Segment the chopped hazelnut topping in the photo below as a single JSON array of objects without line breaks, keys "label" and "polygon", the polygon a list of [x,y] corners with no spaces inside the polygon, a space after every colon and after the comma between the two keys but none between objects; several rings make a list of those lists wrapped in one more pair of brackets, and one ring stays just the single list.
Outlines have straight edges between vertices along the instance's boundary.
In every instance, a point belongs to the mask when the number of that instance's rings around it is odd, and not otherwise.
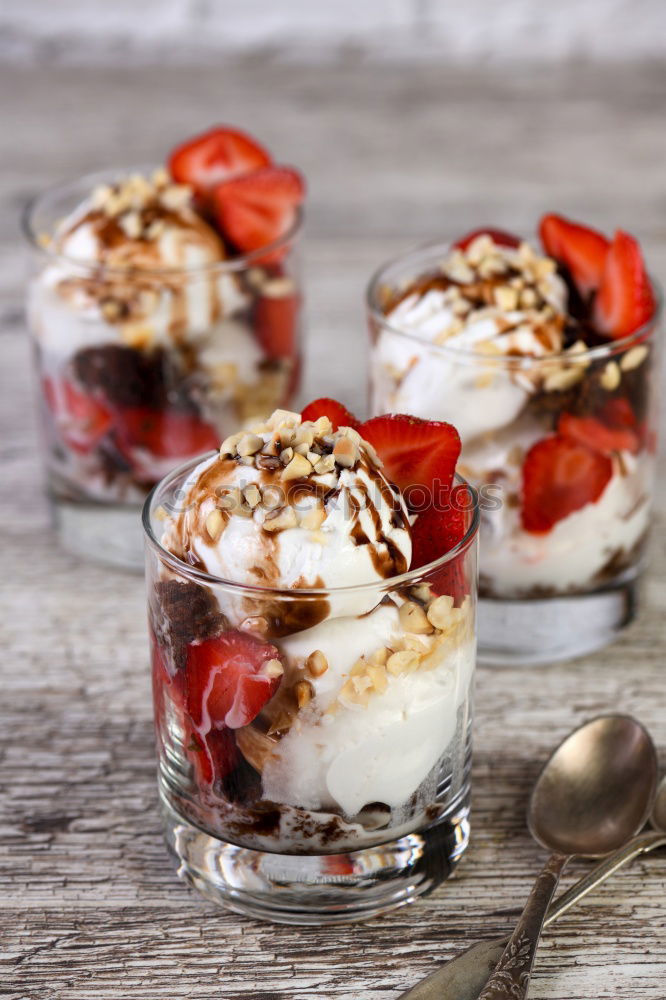
[{"label": "chopped hazelnut topping", "polygon": [[311,676],[317,678],[323,675],[327,671],[329,666],[328,661],[324,653],[320,650],[315,650],[307,657],[305,664],[305,668]]},{"label": "chopped hazelnut topping", "polygon": [[242,456],[251,456],[260,451],[263,446],[263,439],[257,435],[250,433],[243,436],[238,443],[237,448],[238,454]]},{"label": "chopped hazelnut topping", "polygon": [[223,442],[220,447],[220,457],[233,456],[237,454],[237,445],[243,436],[242,432],[228,436]]},{"label": "chopped hazelnut topping", "polygon": [[273,278],[265,282],[262,287],[262,295],[271,298],[282,298],[292,295],[295,291],[295,285],[292,279],[286,276],[277,278]]},{"label": "chopped hazelnut topping", "polygon": [[294,455],[294,449],[291,447],[285,447],[281,452],[279,457],[282,464],[286,466],[290,463]]},{"label": "chopped hazelnut topping", "polygon": [[283,424],[289,427],[294,428],[300,424],[302,419],[300,413],[280,409],[276,409],[266,422],[269,429],[274,430]]},{"label": "chopped hazelnut topping", "polygon": [[170,183],[170,176],[165,167],[159,167],[153,171],[151,178],[153,185],[158,188],[164,187]]},{"label": "chopped hazelnut topping", "polygon": [[319,529],[326,518],[326,512],[322,506],[317,505],[312,507],[301,517],[300,522],[301,527],[310,531],[315,531]]},{"label": "chopped hazelnut topping", "polygon": [[545,377],[544,382],[544,389],[547,391],[563,391],[571,387],[581,380],[584,374],[584,367],[576,365],[568,368],[557,368]]},{"label": "chopped hazelnut topping", "polygon": [[100,308],[102,315],[106,320],[111,321],[117,320],[120,317],[122,310],[120,303],[114,299],[106,299],[101,302]]},{"label": "chopped hazelnut topping", "polygon": [[390,674],[396,676],[403,673],[410,673],[418,667],[419,657],[416,652],[409,650],[401,650],[393,653],[388,657],[386,668]]},{"label": "chopped hazelnut topping", "polygon": [[516,309],[518,305],[518,291],[508,286],[503,285],[498,287],[494,291],[495,301],[498,307],[504,311],[510,312]]},{"label": "chopped hazelnut topping", "polygon": [[314,471],[319,475],[323,475],[332,472],[335,468],[335,460],[334,455],[330,454],[321,458],[314,467]]},{"label": "chopped hazelnut topping", "polygon": [[169,210],[176,211],[183,209],[191,202],[192,196],[192,189],[187,185],[170,184],[159,192],[160,203]]},{"label": "chopped hazelnut topping", "polygon": [[307,476],[312,472],[312,467],[309,461],[303,455],[295,454],[281,474],[282,481],[288,481]]},{"label": "chopped hazelnut topping", "polygon": [[292,506],[285,506],[273,511],[269,512],[264,519],[263,526],[266,531],[272,532],[276,532],[292,528],[297,526],[297,516]]},{"label": "chopped hazelnut topping", "polygon": [[216,508],[207,515],[205,523],[206,529],[212,541],[217,541],[222,531],[224,520],[222,512]]},{"label": "chopped hazelnut topping", "polygon": [[132,211],[121,216],[119,220],[119,224],[126,236],[130,239],[138,239],[142,232],[142,223],[139,215],[136,211]]},{"label": "chopped hazelnut topping", "polygon": [[368,665],[367,672],[369,678],[376,692],[380,694],[386,691],[388,684],[388,680],[386,668],[385,666],[372,663]]},{"label": "chopped hazelnut topping", "polygon": [[625,372],[630,371],[640,366],[646,358],[648,353],[648,349],[646,345],[642,344],[632,348],[624,354],[620,362],[620,369]]},{"label": "chopped hazelnut topping", "polygon": [[440,630],[444,630],[450,626],[454,604],[452,596],[446,595],[442,595],[434,600],[429,606],[427,612],[427,619],[434,627]]},{"label": "chopped hazelnut topping", "polygon": [[257,485],[251,484],[244,488],[243,493],[244,499],[248,506],[253,509],[259,505],[261,501],[261,493]]},{"label": "chopped hazelnut topping", "polygon": [[610,361],[605,367],[600,378],[600,384],[605,390],[610,392],[615,390],[619,386],[621,379],[621,375],[620,368],[616,361]]},{"label": "chopped hazelnut topping", "polygon": [[399,608],[399,619],[401,625],[405,631],[417,634],[428,634],[432,632],[432,626],[421,606],[412,602],[406,602]]},{"label": "chopped hazelnut topping", "polygon": [[308,680],[301,680],[296,683],[294,687],[297,703],[299,708],[305,708],[310,702],[314,695],[314,689]]},{"label": "chopped hazelnut topping", "polygon": [[351,437],[341,436],[336,441],[333,450],[333,455],[335,463],[345,468],[350,468],[354,466],[358,460],[359,456],[359,449],[357,444],[353,441]]}]

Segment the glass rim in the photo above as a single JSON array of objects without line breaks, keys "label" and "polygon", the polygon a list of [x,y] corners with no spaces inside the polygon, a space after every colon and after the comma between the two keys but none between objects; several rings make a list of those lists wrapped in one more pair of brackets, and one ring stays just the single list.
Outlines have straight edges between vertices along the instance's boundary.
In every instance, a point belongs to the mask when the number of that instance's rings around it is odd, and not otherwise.
[{"label": "glass rim", "polygon": [[480,523],[479,495],[477,489],[457,472],[454,477],[455,484],[466,487],[469,491],[473,502],[471,507],[472,513],[470,524],[460,542],[450,550],[424,566],[381,580],[347,586],[323,588],[279,588],[248,584],[215,576],[188,564],[165,548],[155,534],[152,523],[153,508],[157,494],[169,481],[173,481],[217,453],[214,449],[205,454],[189,460],[173,469],[152,488],[143,505],[141,518],[146,541],[162,560],[179,573],[193,579],[206,586],[215,586],[262,597],[275,596],[285,599],[298,597],[321,598],[327,595],[360,594],[380,590],[388,590],[411,585],[430,573],[439,569],[468,550],[478,535]]},{"label": "glass rim", "polygon": [[446,344],[436,344],[389,322],[378,301],[377,292],[387,271],[414,255],[430,252],[439,256],[452,248],[451,241],[433,240],[413,247],[384,261],[373,273],[366,287],[365,301],[370,317],[391,333],[411,342],[458,359],[505,367],[530,368],[560,360],[569,361],[592,361],[614,355],[643,342],[657,329],[662,316],[664,297],[661,285],[648,273],[651,286],[655,299],[655,310],[649,320],[636,330],[626,336],[574,353],[566,350],[549,352],[539,357],[515,354],[497,355],[467,348],[454,347]]},{"label": "glass rim", "polygon": [[261,259],[293,242],[302,230],[305,215],[302,205],[297,208],[294,220],[288,230],[277,239],[256,250],[235,257],[200,265],[152,267],[132,265],[125,267],[112,267],[95,259],[70,257],[38,242],[40,234],[33,224],[35,214],[46,200],[79,184],[89,186],[91,192],[96,185],[129,176],[134,173],[149,174],[158,168],[154,165],[143,165],[99,170],[53,183],[28,199],[21,212],[20,227],[23,236],[31,248],[46,259],[64,264],[71,268],[117,275],[170,276],[188,274],[221,274],[242,271],[254,266],[261,266]]}]

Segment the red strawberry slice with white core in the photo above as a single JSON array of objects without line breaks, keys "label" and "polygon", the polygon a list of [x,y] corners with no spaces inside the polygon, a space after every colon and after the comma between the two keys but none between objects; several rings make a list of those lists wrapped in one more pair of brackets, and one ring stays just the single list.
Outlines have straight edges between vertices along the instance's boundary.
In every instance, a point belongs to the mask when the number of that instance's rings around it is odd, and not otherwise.
[{"label": "red strawberry slice with white core", "polygon": [[59,380],[46,377],[42,380],[44,394],[49,408],[54,415],[63,439],[69,447],[81,454],[89,453],[110,430],[113,424],[113,417],[111,411],[101,400],[82,391],[66,379]]},{"label": "red strawberry slice with white core", "polygon": [[[305,181],[298,171],[287,167],[266,167],[217,185],[213,193],[213,204],[216,218],[222,234],[244,254],[259,250],[278,240],[292,228],[305,195]],[[274,253],[266,256],[265,260],[279,259],[280,253]]]},{"label": "red strawberry slice with white core", "polygon": [[348,426],[356,429],[360,428],[359,421],[343,404],[333,399],[324,397],[310,402],[302,411],[302,421],[315,421],[324,415],[330,420],[334,430],[342,426]]},{"label": "red strawberry slice with white core", "polygon": [[257,338],[267,356],[276,359],[292,359],[296,356],[298,347],[298,328],[300,308],[300,296],[295,293],[278,297],[263,295],[257,300],[254,319]]},{"label": "red strawberry slice with white core", "polygon": [[610,243],[604,235],[591,228],[553,213],[542,216],[539,226],[539,234],[546,253],[567,268],[579,292],[584,298],[599,288]]},{"label": "red strawberry slice with white core", "polygon": [[619,339],[629,335],[650,321],[655,312],[655,298],[638,242],[627,233],[618,229],[608,251],[593,311],[595,323],[599,331],[614,339]]},{"label": "red strawberry slice with white core", "polygon": [[635,455],[639,450],[640,446],[639,435],[635,429],[624,427],[612,427],[593,417],[581,417],[562,412],[558,422],[558,433],[568,439],[586,445],[593,450],[609,455],[621,451],[628,451]]},{"label": "red strawberry slice with white core", "polygon": [[258,715],[277,690],[283,674],[278,648],[239,631],[231,631],[216,637],[189,645],[186,670],[186,706],[193,723],[204,736],[210,730],[226,727],[234,729],[247,725]]},{"label": "red strawberry slice with white core", "polygon": [[240,130],[226,126],[218,126],[188,140],[173,150],[168,159],[168,167],[173,179],[179,183],[192,185],[198,194],[205,196],[222,182],[270,165],[272,161],[267,151],[254,139]]},{"label": "red strawberry slice with white core", "polygon": [[488,227],[473,230],[461,237],[453,243],[453,247],[464,251],[469,247],[474,240],[481,236],[488,235],[496,245],[514,248],[519,246],[521,241],[519,237],[511,233],[500,229]]},{"label": "red strawberry slice with white core", "polygon": [[423,511],[432,506],[440,506],[451,488],[456,465],[460,454],[461,444],[457,430],[448,423],[421,419],[403,414],[391,414],[372,418],[359,426],[358,430],[362,437],[373,445],[384,465],[384,473],[400,490],[411,510]]},{"label": "red strawberry slice with white core", "polygon": [[522,524],[525,530],[534,533],[547,533],[561,520],[590,503],[594,503],[599,499],[612,477],[612,463],[609,457],[582,444],[557,434],[538,441],[527,453],[522,470]]}]

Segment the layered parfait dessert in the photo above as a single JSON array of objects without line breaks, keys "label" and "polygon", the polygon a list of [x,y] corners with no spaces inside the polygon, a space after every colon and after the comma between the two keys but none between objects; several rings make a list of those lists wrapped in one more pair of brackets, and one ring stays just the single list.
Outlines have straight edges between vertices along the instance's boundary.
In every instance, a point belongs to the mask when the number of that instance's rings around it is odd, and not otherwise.
[{"label": "layered parfait dessert", "polygon": [[300,291],[294,265],[294,245],[299,228],[304,181],[296,169],[275,165],[269,153],[253,138],[237,130],[220,126],[177,147],[158,170],[102,175],[61,187],[35,200],[26,222],[36,250],[37,270],[29,289],[29,313],[41,383],[50,485],[56,498],[135,504],[174,464],[218,445],[231,430],[269,414],[275,407],[289,403],[298,382]]},{"label": "layered parfait dessert", "polygon": [[482,493],[480,596],[497,599],[532,599],[593,592],[635,572],[648,527],[653,468],[656,296],[636,240],[620,230],[612,238],[552,213],[540,220],[541,249],[509,233],[488,229],[472,232],[449,246],[428,247],[385,267],[370,288],[373,411],[404,408],[422,417],[455,421],[462,439],[461,471]]},{"label": "layered parfait dessert", "polygon": [[[360,423],[337,402],[320,399],[300,413],[278,410],[266,421],[228,437],[214,454],[171,475],[147,506],[149,599],[161,793],[172,822],[191,823],[222,843],[281,854],[325,856],[395,841],[408,833],[456,818],[451,854],[457,856],[466,843],[471,687],[475,650],[474,612],[476,512],[467,488],[452,481],[459,452],[459,437],[451,425],[394,414]],[[317,877],[364,874],[349,861],[323,864]],[[181,834],[171,844],[185,870],[194,862],[183,858]]]}]

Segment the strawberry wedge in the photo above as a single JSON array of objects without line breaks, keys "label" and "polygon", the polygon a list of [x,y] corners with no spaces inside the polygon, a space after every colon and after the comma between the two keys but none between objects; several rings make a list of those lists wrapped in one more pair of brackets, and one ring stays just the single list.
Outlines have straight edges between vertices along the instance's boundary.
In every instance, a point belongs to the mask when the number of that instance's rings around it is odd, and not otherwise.
[{"label": "strawberry wedge", "polygon": [[655,297],[644,263],[640,247],[636,240],[625,232],[618,230],[608,251],[605,261],[598,292],[594,305],[594,318],[598,329],[613,339],[619,339],[629,335],[651,320],[655,310]]},{"label": "strawberry wedge", "polygon": [[186,708],[197,730],[204,734],[213,729],[227,728],[234,729],[247,725],[258,715],[277,690],[283,673],[277,648],[239,631],[230,631],[220,636],[191,644],[188,651],[186,671]]},{"label": "strawberry wedge", "polygon": [[[224,182],[215,187],[213,194],[214,213],[221,231],[241,252],[246,253],[259,250],[278,240],[290,230],[296,221],[298,210],[305,196],[305,182],[300,173],[292,168],[268,166]],[[279,254],[270,254],[270,261],[279,260]]]},{"label": "strawberry wedge", "polygon": [[591,228],[569,220],[552,212],[542,217],[539,226],[539,234],[545,250],[549,255],[567,268],[579,292],[585,298],[598,289],[601,282],[610,243],[603,234]]},{"label": "strawberry wedge", "polygon": [[217,126],[188,140],[172,151],[167,162],[172,178],[179,183],[191,185],[199,195],[206,196],[222,182],[270,165],[271,158],[267,151],[249,135],[237,129],[226,126]]},{"label": "strawberry wedge", "polygon": [[525,530],[534,533],[547,533],[560,521],[588,504],[598,500],[612,477],[612,462],[608,456],[581,443],[558,434],[539,440],[527,453],[522,469],[522,523]]}]

